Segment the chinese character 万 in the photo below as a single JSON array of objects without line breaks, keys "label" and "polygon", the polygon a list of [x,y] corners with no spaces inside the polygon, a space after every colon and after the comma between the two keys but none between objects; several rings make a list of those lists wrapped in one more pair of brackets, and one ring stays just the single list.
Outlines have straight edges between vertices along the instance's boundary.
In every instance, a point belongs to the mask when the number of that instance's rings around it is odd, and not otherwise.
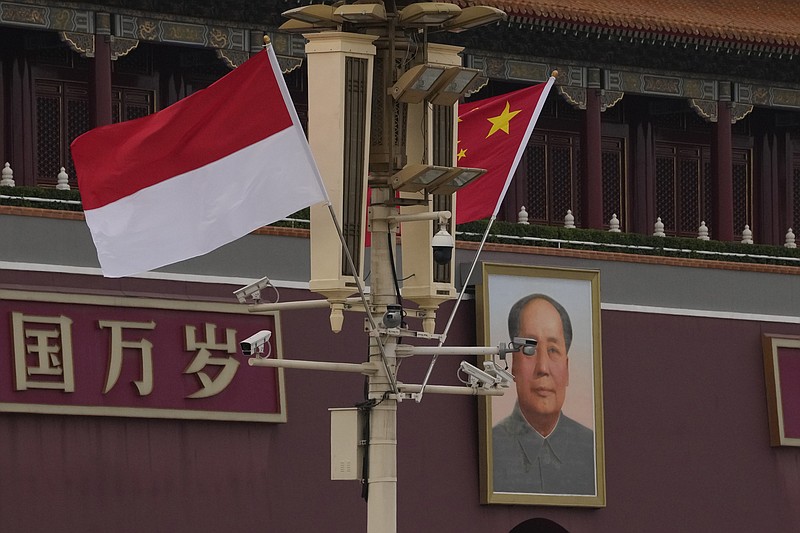
[{"label": "chinese character \u4e07", "polygon": [[156,326],[155,322],[138,322],[100,320],[98,322],[100,329],[111,328],[109,363],[107,377],[103,394],[108,393],[116,384],[120,376],[123,358],[123,353],[125,349],[137,350],[141,358],[142,374],[141,380],[133,382],[141,396],[149,395],[153,389],[153,381],[152,342],[142,338],[137,341],[123,341],[123,329],[153,330]]}]

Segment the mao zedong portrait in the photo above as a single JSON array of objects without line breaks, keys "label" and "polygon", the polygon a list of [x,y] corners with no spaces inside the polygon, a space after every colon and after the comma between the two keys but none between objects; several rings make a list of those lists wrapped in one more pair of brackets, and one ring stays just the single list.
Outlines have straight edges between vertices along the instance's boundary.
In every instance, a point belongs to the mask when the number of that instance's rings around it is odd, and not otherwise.
[{"label": "mao zedong portrait", "polygon": [[517,402],[512,413],[492,428],[493,491],[498,492],[585,495],[595,495],[594,435],[592,430],[564,415],[562,410],[569,383],[569,351],[573,335],[570,319],[565,309],[549,296],[534,294],[522,298],[511,307],[508,320],[510,338],[523,337],[535,339],[539,342],[533,355],[524,355],[521,350],[513,353],[512,368],[516,383]]}]

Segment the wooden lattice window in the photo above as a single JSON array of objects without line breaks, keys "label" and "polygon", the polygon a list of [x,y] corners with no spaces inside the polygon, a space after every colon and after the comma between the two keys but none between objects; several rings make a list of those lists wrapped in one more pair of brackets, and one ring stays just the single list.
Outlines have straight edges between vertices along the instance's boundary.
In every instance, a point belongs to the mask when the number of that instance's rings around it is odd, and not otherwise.
[{"label": "wooden lattice window", "polygon": [[534,131],[525,153],[525,162],[520,167],[526,184],[525,205],[528,211],[530,223],[549,224],[563,224],[567,210],[571,210],[577,221],[579,220],[581,195],[580,186],[580,137],[576,134]]},{"label": "wooden lattice window", "polygon": [[620,221],[625,221],[625,191],[624,187],[625,177],[625,165],[624,138],[602,138],[602,152],[601,156],[603,191],[603,220],[606,225],[615,213]]},{"label": "wooden lattice window", "polygon": [[791,222],[793,231],[800,234],[800,152],[796,151],[794,155],[792,172],[793,188],[792,200],[793,214]]},{"label": "wooden lattice window", "polygon": [[[696,236],[701,222],[712,223],[713,204],[715,200],[711,182],[712,178],[710,147],[658,141],[656,145],[656,215],[660,217],[665,226],[665,231],[673,235]],[[751,224],[753,199],[752,184],[751,156],[749,149],[732,149],[733,165],[732,169],[733,191],[733,218],[735,231],[740,233],[746,224]]]},{"label": "wooden lattice window", "polygon": [[[84,82],[43,79],[37,79],[34,85],[35,94],[36,184],[42,186],[54,186],[57,182],[57,176],[61,166],[65,167],[71,185],[76,185],[75,171],[69,147],[70,143],[78,136],[89,129],[89,108],[88,85]],[[112,95],[112,118],[114,122],[137,118],[153,113],[155,109],[155,94],[151,91],[140,89],[114,87]]]},{"label": "wooden lattice window", "polygon": [[753,189],[752,176],[751,153],[750,149],[734,149],[732,153],[733,211],[734,234],[740,235],[746,224],[753,228]]},{"label": "wooden lattice window", "polygon": [[71,179],[75,179],[74,167],[69,149],[69,145],[74,138],[89,129],[88,94],[86,83],[81,83],[39,79],[35,83],[36,123],[36,185],[56,185],[60,167],[64,166]]}]

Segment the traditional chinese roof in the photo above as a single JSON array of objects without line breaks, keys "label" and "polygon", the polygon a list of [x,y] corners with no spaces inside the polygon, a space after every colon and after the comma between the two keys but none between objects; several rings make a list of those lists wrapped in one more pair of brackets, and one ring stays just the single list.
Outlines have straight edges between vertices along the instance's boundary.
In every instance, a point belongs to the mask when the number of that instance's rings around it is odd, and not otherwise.
[{"label": "traditional chinese roof", "polygon": [[462,7],[479,4],[494,6],[507,12],[512,22],[531,23],[535,22],[544,23],[567,29],[604,31],[645,38],[661,38],[718,45],[722,44],[739,48],[787,51],[800,48],[800,3],[795,0],[728,0],[724,2],[711,0],[450,0]]}]

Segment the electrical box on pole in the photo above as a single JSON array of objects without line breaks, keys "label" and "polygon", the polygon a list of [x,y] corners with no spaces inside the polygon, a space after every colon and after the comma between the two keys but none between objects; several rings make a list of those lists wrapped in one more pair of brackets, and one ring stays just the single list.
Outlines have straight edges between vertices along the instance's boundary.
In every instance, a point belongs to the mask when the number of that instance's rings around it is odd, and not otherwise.
[{"label": "electrical box on pole", "polygon": [[331,419],[331,480],[362,480],[362,470],[365,447],[364,422],[365,414],[357,408],[329,408]]}]

